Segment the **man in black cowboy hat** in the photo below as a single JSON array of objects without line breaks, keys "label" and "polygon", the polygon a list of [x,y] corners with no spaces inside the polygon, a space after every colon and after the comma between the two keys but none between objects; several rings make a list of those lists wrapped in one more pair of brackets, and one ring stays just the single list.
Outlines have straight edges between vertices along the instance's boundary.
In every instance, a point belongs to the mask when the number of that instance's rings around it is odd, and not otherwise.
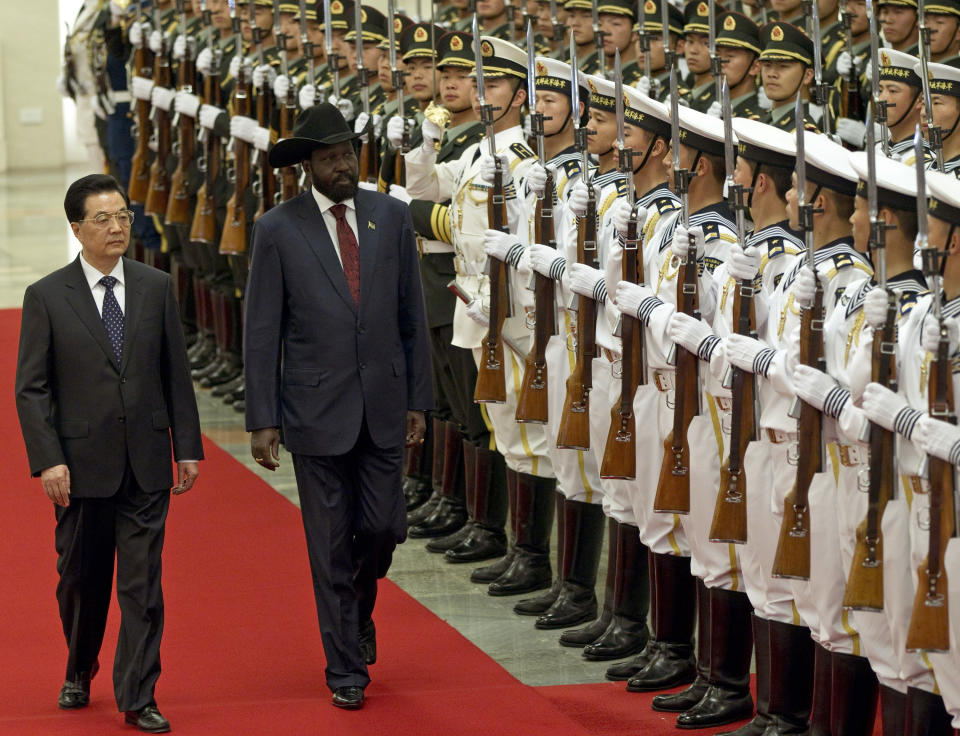
[{"label": "man in black cowboy hat", "polygon": [[401,490],[403,447],[422,440],[425,424],[424,413],[433,406],[428,337],[413,226],[408,206],[386,195],[358,189],[358,165],[353,132],[336,106],[325,103],[305,110],[296,121],[293,137],[279,141],[270,152],[271,167],[301,164],[312,183],[311,189],[281,204],[256,221],[252,241],[252,260],[247,288],[244,349],[247,383],[246,423],[254,459],[269,470],[276,469],[281,441],[293,455],[326,662],[326,679],[337,707],[360,708],[369,679],[367,668],[377,657],[372,615],[379,578],[386,576],[395,546],[406,537],[405,506]]}]

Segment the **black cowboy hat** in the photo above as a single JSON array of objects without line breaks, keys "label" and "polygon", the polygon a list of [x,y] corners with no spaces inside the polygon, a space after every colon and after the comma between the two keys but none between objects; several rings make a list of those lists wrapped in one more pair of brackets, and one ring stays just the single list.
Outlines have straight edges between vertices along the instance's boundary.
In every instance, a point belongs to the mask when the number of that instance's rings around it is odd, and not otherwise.
[{"label": "black cowboy hat", "polygon": [[277,168],[295,165],[308,158],[314,149],[356,139],[361,134],[356,134],[346,121],[339,109],[330,103],[325,102],[308,108],[299,115],[294,125],[292,137],[279,140],[270,151],[269,162],[272,167]]}]

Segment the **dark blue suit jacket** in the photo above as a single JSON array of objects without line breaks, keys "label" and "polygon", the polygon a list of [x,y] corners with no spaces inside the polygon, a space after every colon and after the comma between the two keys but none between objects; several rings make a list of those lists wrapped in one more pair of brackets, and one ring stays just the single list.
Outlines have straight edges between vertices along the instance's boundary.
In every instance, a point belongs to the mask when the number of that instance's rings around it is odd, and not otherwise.
[{"label": "dark blue suit jacket", "polygon": [[255,223],[252,240],[252,259],[246,293],[244,351],[247,431],[279,426],[289,452],[310,455],[338,455],[349,451],[355,444],[364,416],[373,441],[382,448],[404,445],[406,410],[430,410],[433,404],[428,336],[413,227],[408,206],[388,196],[360,189],[355,196],[359,236],[360,304],[356,306],[322,216],[310,190],[268,211]]}]

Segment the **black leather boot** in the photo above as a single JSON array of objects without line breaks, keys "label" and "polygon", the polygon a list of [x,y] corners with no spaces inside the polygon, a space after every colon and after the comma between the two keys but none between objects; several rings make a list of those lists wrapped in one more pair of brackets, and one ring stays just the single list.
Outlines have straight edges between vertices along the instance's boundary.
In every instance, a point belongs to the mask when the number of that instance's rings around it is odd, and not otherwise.
[{"label": "black leather boot", "polygon": [[582,627],[565,631],[560,635],[559,642],[562,646],[582,648],[592,643],[600,638],[609,626],[613,616],[613,602],[615,590],[619,536],[618,532],[619,524],[614,518],[608,516],[607,523],[607,564],[605,580],[603,604],[597,618]]},{"label": "black leather boot", "polygon": [[709,683],[710,649],[710,593],[701,580],[695,578],[697,607],[696,666],[696,677],[688,687],[678,692],[654,696],[651,702],[651,708],[658,711],[673,712],[684,712],[695,706],[706,693]]},{"label": "black leather boot", "polygon": [[770,648],[770,677],[769,714],[771,721],[764,732],[764,736],[785,736],[795,734],[807,734],[813,696],[815,645],[806,627],[771,620],[768,625]]},{"label": "black leather boot", "polygon": [[942,697],[921,689],[909,687],[907,693],[907,701],[905,718],[906,736],[950,736],[953,732],[950,716],[945,709]]},{"label": "black leather boot", "polygon": [[709,646],[709,686],[699,702],[678,717],[677,727],[687,729],[695,729],[719,726],[748,718],[753,714],[753,701],[750,691],[750,665],[753,648],[751,621],[752,607],[746,593],[718,588],[709,590],[710,605]]},{"label": "black leather boot", "polygon": [[513,559],[507,568],[488,588],[488,593],[493,596],[500,596],[522,594],[551,587],[552,571],[549,556],[550,533],[553,525],[554,498],[556,479],[544,478],[518,472],[516,479],[515,501],[512,505],[513,537]]},{"label": "black leather boot", "polygon": [[599,639],[585,647],[583,655],[586,660],[603,661],[625,658],[643,650],[650,637],[647,621],[650,597],[649,588],[649,570],[647,564],[647,549],[640,540],[639,529],[635,526],[627,524],[617,524],[617,555],[613,597],[612,618],[606,630]]},{"label": "black leather boot", "polygon": [[813,693],[809,721],[809,736],[830,736],[830,721],[832,686],[832,664],[830,652],[820,645],[815,643],[814,648],[815,655],[814,662]]},{"label": "black leather boot", "polygon": [[408,535],[412,538],[437,537],[448,535],[463,527],[466,522],[465,494],[463,480],[462,439],[456,424],[452,422],[440,422],[438,426],[434,424],[435,431],[443,433],[442,453],[443,459],[438,463],[434,462],[434,469],[441,471],[440,488],[440,500],[433,513],[418,524],[408,529]]},{"label": "black leather boot", "polygon": [[556,599],[562,586],[562,579],[560,573],[562,569],[562,553],[564,545],[564,533],[563,516],[566,499],[562,491],[555,491],[554,498],[557,540],[555,549],[556,573],[550,588],[537,596],[520,600],[513,608],[515,614],[525,616],[538,616],[547,611]]},{"label": "black leather boot", "polygon": [[[415,444],[410,447],[406,447],[404,477],[402,486],[408,513],[408,525],[418,523],[429,513],[425,510],[415,517],[411,517],[410,512],[419,510],[427,503],[433,493],[430,474],[427,470],[430,466],[430,460],[435,433],[433,427],[433,421],[429,421],[427,427],[423,444]],[[437,489],[436,498],[433,505],[439,501],[439,489]]]},{"label": "black leather boot", "polygon": [[[637,654],[626,661],[611,665],[605,672],[606,679],[613,681],[627,681],[643,670],[658,651],[659,645],[655,637],[651,636],[642,650]],[[649,613],[650,625],[654,632],[658,629],[657,616],[657,608],[655,604],[656,586],[655,582],[656,572],[655,554],[647,548],[647,565],[649,580],[650,609]]]},{"label": "black leather boot", "polygon": [[651,599],[655,609],[655,627],[656,651],[643,669],[628,680],[627,691],[644,692],[668,689],[693,682],[696,672],[692,643],[696,605],[696,585],[690,571],[690,558],[663,554],[653,554],[653,585]]},{"label": "black leather boot", "polygon": [[756,669],[756,714],[752,720],[734,731],[721,733],[717,736],[762,736],[771,721],[769,714],[770,686],[770,659],[769,622],[753,613],[752,618],[752,623]]},{"label": "black leather boot", "polygon": [[425,547],[427,551],[435,553],[442,553],[459,545],[472,531],[473,520],[470,514],[474,506],[475,494],[475,487],[476,457],[473,445],[462,439],[461,446],[463,477],[463,494],[468,517],[466,523],[459,529],[448,535],[430,540]]},{"label": "black leather boot", "polygon": [[[449,562],[460,563],[474,562],[503,556],[506,552],[506,536],[504,529],[507,513],[506,467],[503,456],[498,452],[481,447],[475,447],[475,470],[473,524],[470,532],[459,545],[444,552],[444,559]],[[477,580],[471,575],[472,582],[490,583],[502,570],[489,579]]]},{"label": "black leather boot", "polygon": [[241,373],[230,381],[213,387],[211,394],[217,397],[230,397],[228,404],[233,402],[232,395],[236,390],[244,388],[244,375]]},{"label": "black leather boot", "polygon": [[831,656],[832,667],[830,732],[832,736],[869,736],[873,733],[878,695],[878,682],[867,658],[848,654],[833,652]]},{"label": "black leather boot", "polygon": [[880,704],[883,736],[900,736],[905,733],[905,718],[907,702],[907,695],[891,687],[880,684],[878,689]]},{"label": "black leather boot", "polygon": [[567,500],[564,506],[564,546],[561,572],[562,586],[557,598],[548,610],[537,619],[535,626],[539,629],[567,628],[592,619],[597,615],[597,600],[595,590],[597,572],[603,542],[604,518],[602,507],[598,504]]},{"label": "black leather boot", "polygon": [[446,457],[445,445],[446,441],[446,421],[433,415],[431,425],[430,450],[423,463],[424,472],[428,471],[432,490],[442,494],[444,465]]},{"label": "black leather boot", "polygon": [[[510,536],[507,542],[505,554],[489,564],[476,569],[471,573],[471,579],[475,582],[492,582],[499,578],[511,565],[517,554],[515,543],[516,535],[511,523]],[[505,476],[506,482],[508,518],[512,519],[516,517],[517,489],[519,473],[505,466]]]}]

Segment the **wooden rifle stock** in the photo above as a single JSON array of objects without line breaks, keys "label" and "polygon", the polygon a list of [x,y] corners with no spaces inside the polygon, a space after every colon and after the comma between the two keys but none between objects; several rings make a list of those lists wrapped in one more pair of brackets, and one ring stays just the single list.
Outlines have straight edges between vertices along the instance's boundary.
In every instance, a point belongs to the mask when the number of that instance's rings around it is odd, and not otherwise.
[{"label": "wooden rifle stock", "polygon": [[[580,296],[578,300],[576,327],[577,344],[575,365],[566,382],[566,394],[556,441],[557,448],[585,450],[590,449],[589,414],[589,394],[592,389],[592,362],[596,354],[596,323],[597,303],[592,299]],[[584,218],[580,221],[578,231],[578,261],[596,267],[597,215],[595,191],[589,185],[587,209]],[[593,243],[593,249],[588,257],[585,243]]]},{"label": "wooden rifle stock", "polygon": [[[515,418],[517,422],[545,424],[548,419],[548,376],[546,358],[546,346],[551,336],[556,333],[555,293],[554,280],[535,272],[534,276],[535,322],[533,344],[525,359],[525,368],[523,382],[519,393]],[[553,213],[554,184],[552,171],[548,168],[543,198],[538,201],[535,216],[535,242],[555,245]]]},{"label": "wooden rifle stock", "polygon": [[[280,138],[288,138],[292,136],[292,130],[297,111],[295,96],[291,84],[291,89],[280,111]],[[280,168],[280,195],[281,201],[286,201],[297,195],[300,189],[296,167],[292,166]]]},{"label": "wooden rifle stock", "polygon": [[[918,583],[906,643],[907,650],[947,651],[949,647],[948,584],[944,557],[948,541],[954,535],[954,469],[952,464],[929,455],[929,525],[928,554],[918,568]],[[953,417],[953,403],[951,366],[947,338],[941,337],[936,361],[932,363],[928,390],[930,416],[950,421]]]},{"label": "wooden rifle stock", "polygon": [[[797,474],[794,487],[787,495],[784,502],[784,515],[772,569],[772,576],[799,579],[810,579],[810,519],[808,499],[809,487],[815,474],[820,470],[822,461],[821,434],[821,416],[819,410],[801,401],[798,425]],[[816,284],[813,305],[802,314],[800,355],[801,363],[823,370],[823,337],[822,332],[823,290],[818,278]]]},{"label": "wooden rifle stock", "polygon": [[[219,243],[219,254],[237,256],[247,252],[247,218],[244,203],[246,192],[250,184],[250,144],[233,137],[235,184],[233,193],[227,203],[223,229]],[[234,107],[237,115],[250,116],[249,84],[242,65],[237,77],[234,95]]]},{"label": "wooden rifle stock", "polygon": [[[137,137],[136,147],[131,162],[131,172],[127,190],[128,196],[132,204],[144,204],[149,191],[150,177],[150,154],[149,143],[152,131],[152,127],[150,119],[151,105],[149,100],[142,100],[138,99],[136,105]],[[142,46],[135,51],[134,64],[139,76],[151,76],[151,70],[147,61],[146,38]]]},{"label": "wooden rifle stock", "polygon": [[373,124],[372,119],[368,121],[367,128],[362,137],[362,143],[360,152],[359,169],[359,180],[370,183],[376,184],[378,171],[379,171],[377,145],[373,130]]},{"label": "wooden rifle stock", "polygon": [[[755,374],[733,367],[732,372],[731,401],[731,431],[729,456],[721,468],[721,479],[710,531],[710,540],[714,542],[747,543],[747,516],[746,475],[743,463],[748,444],[756,436],[755,407]],[[742,280],[735,289],[733,312],[737,321],[736,330],[738,334],[755,335],[755,317],[753,301],[753,285]]]},{"label": "wooden rifle stock", "polygon": [[[147,194],[144,209],[145,215],[162,217],[166,213],[170,187],[170,179],[167,169],[167,163],[171,150],[171,121],[169,112],[158,107],[154,109],[154,125],[157,135],[157,151],[150,169]],[[154,81],[157,86],[169,88],[172,83],[166,42],[164,39],[160,52],[154,56]]]},{"label": "wooden rifle stock", "polygon": [[[269,164],[267,151],[257,151],[256,156],[259,175],[258,208],[254,217],[258,218],[275,205],[278,198],[276,173],[273,167]],[[258,92],[256,105],[258,125],[269,130],[271,126],[271,115],[274,105],[274,96],[270,84],[265,84]]]},{"label": "wooden rifle stock", "polygon": [[[187,226],[191,225],[190,196],[188,185],[189,172],[196,154],[195,127],[195,119],[185,114],[179,114],[177,122],[179,160],[170,182],[170,193],[164,218],[167,225]],[[181,88],[192,90],[195,76],[195,65],[193,59],[188,55],[181,63],[179,73]]]},{"label": "wooden rifle stock", "polygon": [[[478,368],[478,376],[474,394],[474,401],[480,403],[506,403],[506,378],[503,347],[501,336],[502,326],[509,309],[509,292],[507,280],[506,264],[498,259],[488,256],[489,296],[490,300],[488,332],[481,346],[481,356]],[[502,174],[498,166],[492,189],[488,195],[488,221],[491,229],[504,230],[506,226],[506,207]]]},{"label": "wooden rifle stock", "polygon": [[[190,241],[206,244],[217,244],[217,231],[214,194],[213,196],[215,182],[219,174],[221,160],[220,156],[221,152],[219,138],[213,131],[205,130],[204,153],[204,181],[198,193],[191,228]],[[210,104],[220,107],[220,85],[218,76],[210,75],[205,80],[205,100]]]}]

